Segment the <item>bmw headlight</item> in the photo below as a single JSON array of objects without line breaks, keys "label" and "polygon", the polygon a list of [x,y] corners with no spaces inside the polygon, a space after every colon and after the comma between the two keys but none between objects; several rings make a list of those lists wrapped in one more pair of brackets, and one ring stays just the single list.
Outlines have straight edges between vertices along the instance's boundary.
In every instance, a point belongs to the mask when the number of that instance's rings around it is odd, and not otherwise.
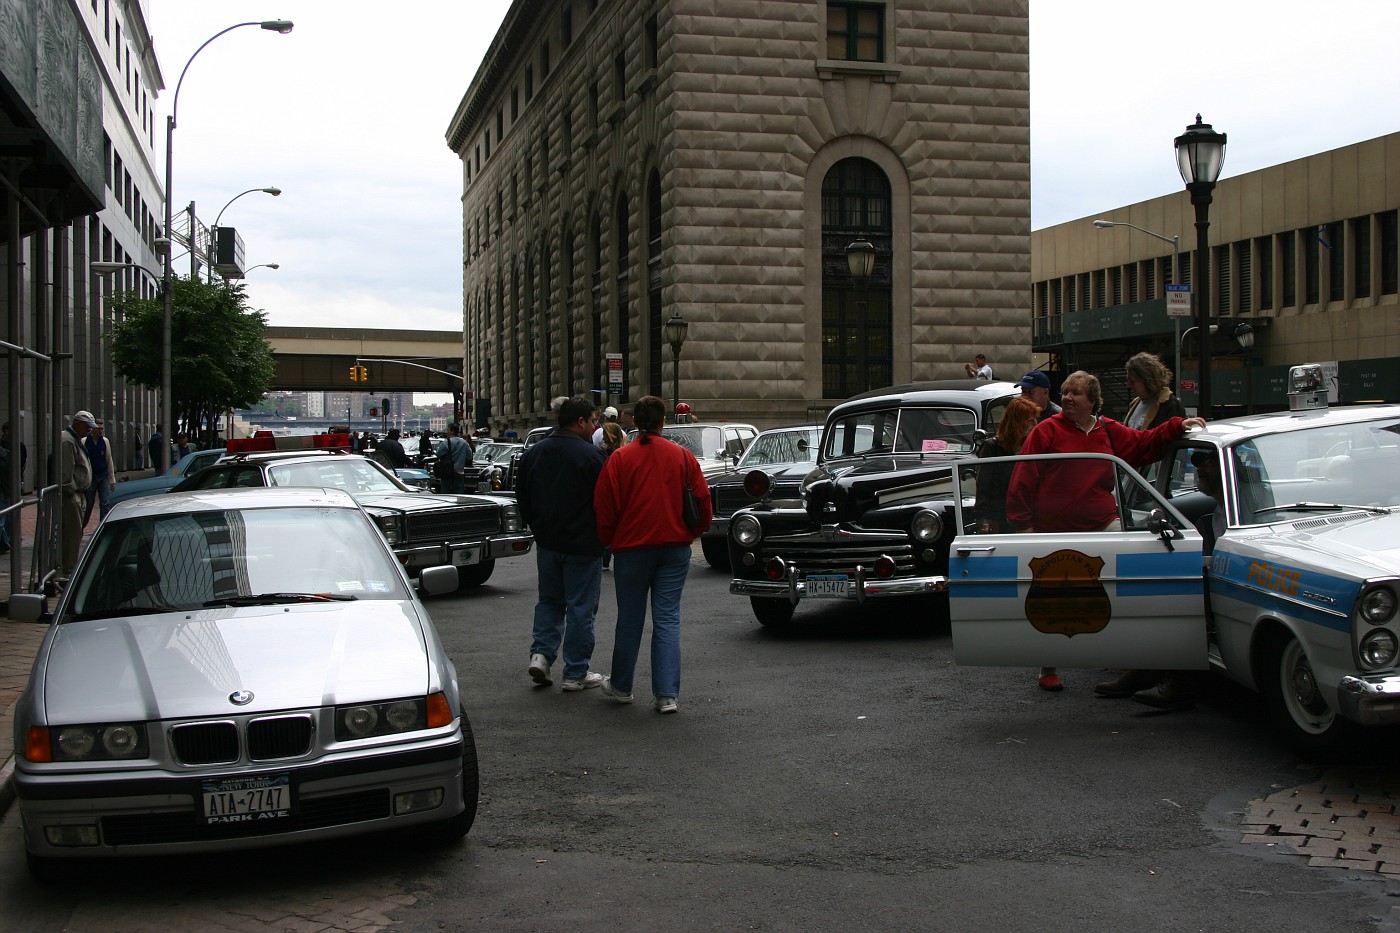
[{"label": "bmw headlight", "polygon": [[1373,625],[1378,625],[1387,623],[1396,615],[1397,601],[1394,591],[1384,586],[1378,586],[1365,593],[1360,601],[1360,614],[1365,621]]},{"label": "bmw headlight", "polygon": [[403,733],[448,725],[453,721],[454,714],[444,694],[436,693],[423,697],[416,697],[373,703],[355,704],[335,707],[335,736],[338,741],[343,741]]},{"label": "bmw headlight", "polygon": [[731,523],[731,533],[736,541],[744,547],[750,547],[756,544],[762,537],[762,524],[750,514],[742,513],[734,518]]},{"label": "bmw headlight", "polygon": [[110,723],[110,724],[49,727],[51,761],[71,762],[107,760],[134,760],[149,757],[145,725],[140,723]]},{"label": "bmw headlight", "polygon": [[1371,632],[1361,640],[1360,651],[1361,659],[1366,666],[1377,668],[1393,667],[1397,658],[1397,651],[1400,647],[1395,634],[1389,630],[1382,629]]},{"label": "bmw headlight", "polygon": [[942,533],[943,522],[941,516],[935,511],[924,509],[915,514],[910,530],[912,536],[921,543],[927,544],[936,541]]}]

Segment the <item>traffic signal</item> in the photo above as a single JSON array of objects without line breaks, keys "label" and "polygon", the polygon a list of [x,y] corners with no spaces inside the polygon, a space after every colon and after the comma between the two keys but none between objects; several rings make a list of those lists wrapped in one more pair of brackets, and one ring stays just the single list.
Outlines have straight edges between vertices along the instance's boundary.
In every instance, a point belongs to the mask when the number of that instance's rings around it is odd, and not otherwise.
[{"label": "traffic signal", "polygon": [[359,381],[363,382],[368,381],[368,368],[362,365],[359,368]]},{"label": "traffic signal", "polygon": [[360,367],[357,365],[351,365],[349,368],[349,377],[351,381],[359,381],[359,373]]},{"label": "traffic signal", "polygon": [[371,407],[368,414],[372,417],[378,416],[379,411],[377,407]]},{"label": "traffic signal", "polygon": [[386,417],[389,415],[390,405],[390,398],[382,398],[381,401],[380,410]]}]

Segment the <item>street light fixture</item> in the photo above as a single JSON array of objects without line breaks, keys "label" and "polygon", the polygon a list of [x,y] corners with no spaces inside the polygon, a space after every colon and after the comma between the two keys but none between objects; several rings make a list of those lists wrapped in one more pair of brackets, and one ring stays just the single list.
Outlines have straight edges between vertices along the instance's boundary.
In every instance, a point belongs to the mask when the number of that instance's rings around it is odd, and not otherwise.
[{"label": "street light fixture", "polygon": [[[1193,291],[1196,296],[1197,328],[1208,334],[1211,304],[1208,231],[1209,213],[1213,190],[1222,169],[1227,139],[1226,134],[1218,133],[1197,114],[1195,123],[1174,141],[1179,171],[1188,191],[1195,210],[1195,225],[1197,234],[1196,255],[1193,264]],[[1201,339],[1198,357],[1198,415],[1208,419],[1211,415],[1211,363],[1209,339]]]},{"label": "street light fixture", "polygon": [[[282,193],[282,189],[275,186],[248,189],[234,196],[220,209],[210,230],[211,248],[215,237],[219,228],[222,215],[236,200],[250,193],[262,192],[277,197]],[[212,283],[213,267],[213,259],[209,257],[207,280]]]},{"label": "street light fixture", "polygon": [[876,250],[873,244],[869,240],[861,239],[848,245],[846,249],[849,271],[854,278],[863,282],[868,280],[873,273],[876,259]]},{"label": "street light fixture", "polygon": [[274,270],[278,270],[281,266],[277,263],[267,263],[263,264],[259,264],[252,266],[247,269],[243,270],[243,274],[246,278],[247,273],[259,268],[268,268]]},{"label": "street light fixture", "polygon": [[678,313],[674,313],[664,326],[665,337],[673,352],[673,412],[680,402],[679,393],[679,362],[682,346],[686,338],[689,324]]},{"label": "street light fixture", "polygon": [[[200,52],[216,39],[235,29],[255,25],[264,30],[286,35],[292,31],[294,24],[286,19],[237,23],[213,35],[198,47],[182,68],[176,87],[167,121],[166,145],[164,235],[169,238],[173,229],[172,195],[173,157],[173,136],[177,121],[179,94],[188,69]],[[172,320],[173,316],[171,250],[167,249],[164,255],[164,265],[162,282],[163,304],[161,374],[160,431],[172,432]],[[169,467],[169,445],[161,445],[155,466],[159,475]],[[191,249],[195,245],[191,236]]]},{"label": "street light fixture", "polygon": [[[1167,236],[1150,231],[1131,223],[1099,219],[1093,221],[1094,228],[1103,229],[1121,226],[1126,227],[1171,244],[1173,248],[1173,269],[1172,276],[1174,285],[1181,283],[1180,236]],[[1176,349],[1173,372],[1179,384],[1181,373],[1180,349],[1182,338],[1179,318],[1174,316],[1173,321],[1174,342]]]}]

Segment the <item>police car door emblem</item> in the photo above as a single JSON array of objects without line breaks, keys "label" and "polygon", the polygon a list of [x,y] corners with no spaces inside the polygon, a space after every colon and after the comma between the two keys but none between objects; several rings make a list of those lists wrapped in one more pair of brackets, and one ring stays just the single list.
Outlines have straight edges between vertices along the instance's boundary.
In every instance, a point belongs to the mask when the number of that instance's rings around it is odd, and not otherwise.
[{"label": "police car door emblem", "polygon": [[249,704],[253,700],[254,696],[253,691],[243,690],[238,690],[231,693],[228,698],[233,705],[242,706]]},{"label": "police car door emblem", "polygon": [[1100,557],[1092,557],[1077,551],[1062,549],[1029,561],[1032,578],[1025,602],[1026,618],[1036,630],[1048,634],[1062,634],[1068,637],[1099,632],[1106,627],[1111,617],[1112,605],[1100,578],[1105,561]]}]

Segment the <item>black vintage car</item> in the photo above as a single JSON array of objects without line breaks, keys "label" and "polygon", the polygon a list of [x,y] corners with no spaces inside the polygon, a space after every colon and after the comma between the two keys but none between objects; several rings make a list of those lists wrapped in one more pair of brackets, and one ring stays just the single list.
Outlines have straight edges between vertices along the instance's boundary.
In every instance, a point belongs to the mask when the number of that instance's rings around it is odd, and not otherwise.
[{"label": "black vintage car", "polygon": [[[802,599],[864,600],[897,596],[930,595],[945,601],[949,543],[954,538],[951,471],[957,462],[974,456],[982,433],[993,433],[1008,404],[1021,393],[1016,383],[970,380],[947,380],[886,388],[857,395],[833,409],[824,425],[816,466],[800,485],[800,504],[771,496],[776,483],[770,480],[763,500],[731,518],[728,542],[732,571],[731,594],[749,597],[755,616],[764,626],[789,623]],[[748,485],[751,493],[765,492],[762,474]]]},{"label": "black vintage car", "polygon": [[[713,522],[700,539],[705,560],[710,566],[724,570],[729,569],[728,530],[732,513],[759,502],[761,495],[769,500],[795,499],[803,480],[814,466],[822,425],[812,424],[767,429],[753,439],[732,471],[708,479],[713,505]],[[756,492],[750,492],[746,480],[753,474]]]}]

